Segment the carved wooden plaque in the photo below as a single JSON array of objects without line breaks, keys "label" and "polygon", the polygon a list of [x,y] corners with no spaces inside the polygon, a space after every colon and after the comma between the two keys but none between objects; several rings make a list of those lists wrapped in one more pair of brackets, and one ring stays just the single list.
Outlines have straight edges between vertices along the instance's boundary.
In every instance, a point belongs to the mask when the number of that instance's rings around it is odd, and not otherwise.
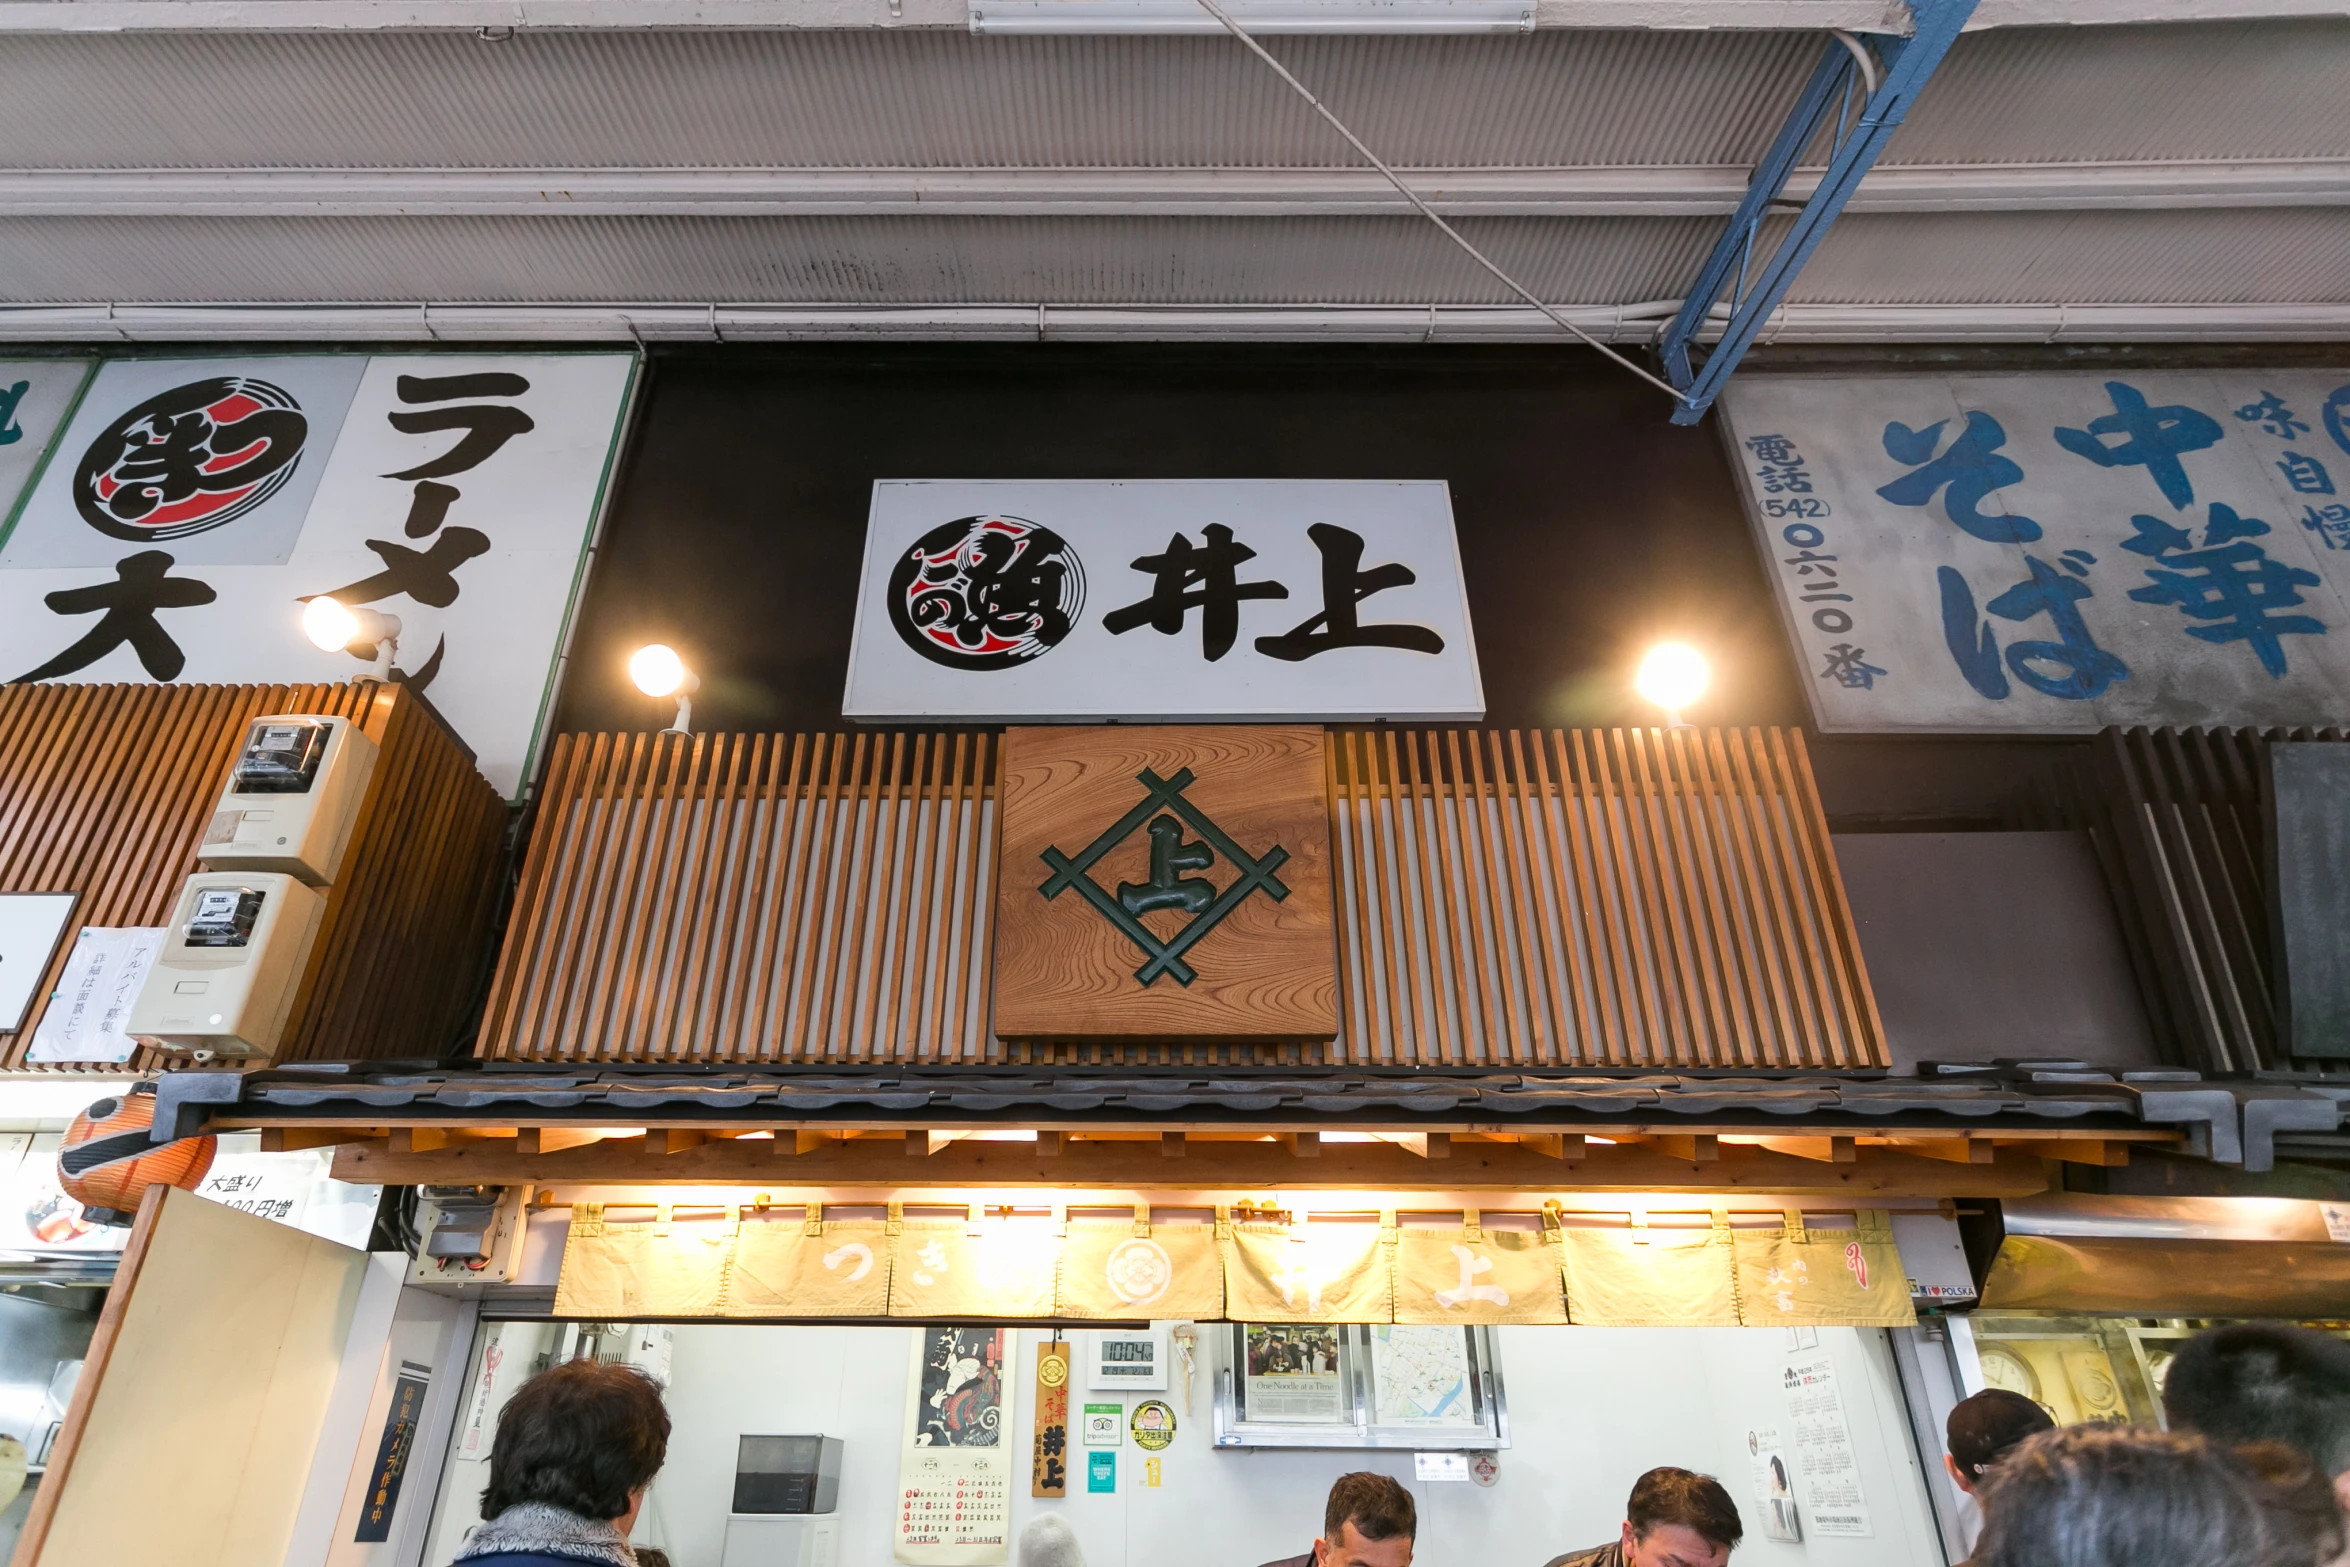
[{"label": "carved wooden plaque", "polygon": [[1337,989],[1323,729],[1316,727],[1111,727],[1013,728],[1006,733],[995,941],[994,1028],[1006,1040],[1095,1039],[1230,1041],[1328,1040],[1337,1032]]}]

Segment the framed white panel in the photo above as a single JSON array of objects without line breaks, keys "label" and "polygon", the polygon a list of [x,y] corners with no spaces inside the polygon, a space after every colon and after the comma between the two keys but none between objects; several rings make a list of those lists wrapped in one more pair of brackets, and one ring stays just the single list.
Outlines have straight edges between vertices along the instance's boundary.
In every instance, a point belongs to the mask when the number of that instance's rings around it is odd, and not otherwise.
[{"label": "framed white panel", "polygon": [[78,902],[78,894],[67,892],[0,893],[0,1034],[20,1030],[33,997]]},{"label": "framed white panel", "polygon": [[2090,732],[2108,725],[2330,725],[2350,716],[2350,371],[2116,371],[2104,374],[1753,376],[1734,382],[1723,398],[1725,435],[1821,729],[1842,732]]},{"label": "framed white panel", "polygon": [[1476,720],[1485,710],[1447,487],[1442,481],[1264,480],[1026,481],[882,480],[874,487],[844,712],[854,720],[1032,721],[1318,719]]}]

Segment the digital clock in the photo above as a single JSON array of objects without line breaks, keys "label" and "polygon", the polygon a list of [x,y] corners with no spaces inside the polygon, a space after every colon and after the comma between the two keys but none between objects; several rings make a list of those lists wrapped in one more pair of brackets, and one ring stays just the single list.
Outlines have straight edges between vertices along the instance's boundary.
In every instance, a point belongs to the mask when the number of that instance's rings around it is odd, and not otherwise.
[{"label": "digital clock", "polygon": [[1103,1329],[1094,1334],[1091,1348],[1089,1386],[1096,1391],[1123,1389],[1163,1391],[1167,1388],[1167,1336],[1160,1330]]}]

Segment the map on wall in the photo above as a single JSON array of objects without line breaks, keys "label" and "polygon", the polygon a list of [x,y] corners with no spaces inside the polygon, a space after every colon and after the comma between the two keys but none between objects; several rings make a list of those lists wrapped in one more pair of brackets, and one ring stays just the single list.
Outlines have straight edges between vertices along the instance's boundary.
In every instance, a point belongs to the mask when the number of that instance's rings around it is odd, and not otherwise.
[{"label": "map on wall", "polygon": [[2350,371],[2262,371],[1748,376],[1723,396],[1726,438],[1820,726],[1824,731],[2090,732],[2108,725],[2324,725],[2350,717]]},{"label": "map on wall", "polygon": [[1386,1425],[1479,1427],[1467,1350],[1467,1329],[1446,1325],[1381,1325],[1370,1328],[1377,1424]]},{"label": "map on wall", "polygon": [[348,681],[372,673],[372,654],[320,650],[300,629],[305,602],[321,595],[399,619],[393,676],[424,694],[476,754],[483,772],[509,798],[518,794],[538,741],[636,377],[634,353],[364,355],[332,352],[227,358],[145,357],[0,365],[0,681],[291,683]]}]

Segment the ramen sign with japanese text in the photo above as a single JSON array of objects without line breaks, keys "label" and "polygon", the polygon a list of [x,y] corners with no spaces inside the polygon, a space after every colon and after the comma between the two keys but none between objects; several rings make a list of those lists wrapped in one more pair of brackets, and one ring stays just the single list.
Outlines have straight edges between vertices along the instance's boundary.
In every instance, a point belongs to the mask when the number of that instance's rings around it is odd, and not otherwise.
[{"label": "ramen sign with japanese text", "polygon": [[504,794],[517,795],[535,747],[636,374],[635,355],[603,354],[297,354],[229,359],[140,358],[0,365],[0,508],[0,680],[282,683],[342,681],[370,673],[369,659],[313,646],[300,631],[305,601],[322,594],[399,619],[394,677],[429,696]]},{"label": "ramen sign with japanese text", "polygon": [[2102,374],[1756,376],[1734,383],[1724,397],[1725,431],[1821,728],[1832,731],[2085,732],[2111,725],[2279,725],[2339,723],[2350,710],[2350,371],[2121,372]]}]

